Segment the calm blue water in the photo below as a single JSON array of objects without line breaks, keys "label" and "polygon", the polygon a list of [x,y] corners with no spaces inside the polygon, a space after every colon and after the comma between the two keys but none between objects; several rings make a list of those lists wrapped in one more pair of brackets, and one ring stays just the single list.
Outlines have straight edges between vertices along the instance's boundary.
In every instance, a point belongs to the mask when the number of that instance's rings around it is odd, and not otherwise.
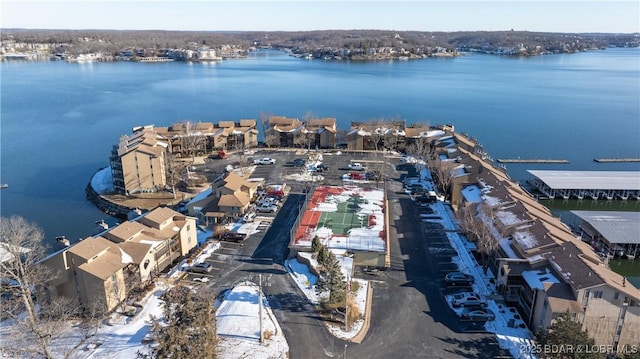
[{"label": "calm blue water", "polygon": [[299,117],[310,111],[317,116],[336,117],[341,128],[347,129],[351,121],[365,121],[373,118],[404,119],[408,122],[453,123],[458,131],[466,132],[480,140],[492,157],[557,158],[571,160],[571,165],[510,165],[507,170],[513,179],[526,179],[526,169],[617,170],[640,170],[640,164],[598,164],[593,162],[594,157],[640,157],[640,49],[609,49],[587,53],[526,58],[503,58],[485,55],[471,55],[458,58],[397,62],[355,63],[299,60],[278,52],[262,52],[247,60],[228,61],[210,65],[175,63],[147,64],[123,63],[70,64],[62,62],[29,63],[13,62],[1,64],[1,182],[11,186],[0,192],[2,216],[20,215],[42,226],[48,239],[62,234],[73,240],[93,234],[95,221],[108,218],[85,200],[84,188],[95,171],[108,165],[109,152],[121,135],[130,133],[132,126],[148,124],[167,125],[184,120],[215,122],[245,118],[259,118],[261,113]]}]

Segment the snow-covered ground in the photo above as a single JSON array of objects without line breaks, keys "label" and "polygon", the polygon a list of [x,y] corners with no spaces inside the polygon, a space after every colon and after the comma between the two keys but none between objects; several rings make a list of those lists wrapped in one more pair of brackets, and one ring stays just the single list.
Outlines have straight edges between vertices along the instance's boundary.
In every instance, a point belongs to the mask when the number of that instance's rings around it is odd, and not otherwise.
[{"label": "snow-covered ground", "polygon": [[[318,296],[315,289],[315,285],[317,278],[309,269],[307,265],[299,262],[295,259],[291,259],[286,261],[285,265],[290,275],[301,290],[312,304],[318,304]],[[345,330],[345,326],[332,323],[326,323],[328,330],[335,336],[345,340],[349,340],[353,338],[361,331],[364,324],[364,319],[360,319],[354,323],[350,323],[348,330]],[[351,295],[360,312],[364,318],[366,307],[367,291],[369,283],[365,280],[352,278],[352,283],[357,282],[358,286],[356,293]],[[339,252],[336,256],[340,263],[341,269],[346,279],[351,277],[353,262],[353,258],[342,256]],[[317,263],[315,259],[311,258],[311,255],[306,253],[300,253],[304,256],[315,266]]]},{"label": "snow-covered ground", "polygon": [[[256,285],[247,284],[236,288],[228,294],[218,309],[218,328],[220,337],[219,353],[221,358],[233,359],[242,357],[261,358],[288,358],[288,345],[280,328],[264,297],[263,321],[265,330],[270,331],[271,337],[262,344],[259,343],[258,294]],[[148,333],[151,317],[163,318],[161,297],[170,285],[171,279],[182,275],[189,265],[185,260],[168,272],[166,281],[159,281],[153,290],[137,303],[138,311],[134,317],[114,314],[99,325],[94,336],[88,339],[70,358],[75,359],[95,359],[99,358],[120,359],[136,358],[137,352],[148,353],[149,347],[141,342]],[[59,336],[51,339],[54,352],[62,356],[72,347],[77,344],[85,333],[84,329],[77,327],[72,321],[58,329]],[[219,248],[219,242],[204,242],[211,235],[211,231],[201,231],[198,235],[198,242],[205,245],[201,253],[191,263],[201,263],[214,251]],[[19,342],[11,343],[11,337],[18,338],[9,320],[0,323],[0,338],[3,347],[14,347]]]},{"label": "snow-covered ground", "polygon": [[96,173],[91,179],[91,185],[94,190],[99,194],[107,194],[114,191],[112,180],[112,173],[110,167],[106,167],[96,172]]},{"label": "snow-covered ground", "polygon": [[[484,273],[483,268],[477,262],[470,251],[475,245],[456,232],[457,225],[453,219],[454,215],[450,207],[441,200],[439,200],[430,206],[435,214],[422,219],[424,221],[441,223],[447,231],[447,236],[452,247],[457,251],[458,255],[453,257],[452,261],[457,265],[460,271],[473,275],[475,280],[473,287],[474,292],[486,298],[495,293],[496,289],[491,272]],[[495,333],[500,347],[508,350],[516,358],[532,359],[536,357],[531,354],[525,353],[520,349],[526,346],[530,347],[533,345],[531,333],[527,327],[521,328],[524,323],[520,318],[516,317],[517,313],[513,308],[509,308],[492,300],[487,300],[487,308],[494,312],[496,317],[494,321],[486,322],[485,328],[488,332]],[[422,169],[420,182],[426,188],[433,188],[433,184],[429,179],[431,174],[427,174],[428,170]],[[458,314],[461,310],[452,306],[448,297],[449,306]],[[434,219],[437,215],[438,219]]]},{"label": "snow-covered ground", "polygon": [[267,301],[263,295],[261,297],[263,305],[262,316],[262,331],[264,335],[263,343],[260,343],[260,311],[258,297],[258,286],[250,281],[235,287],[226,294],[216,313],[218,334],[220,342],[218,347],[222,358],[288,358],[289,347],[281,329],[271,310]]}]

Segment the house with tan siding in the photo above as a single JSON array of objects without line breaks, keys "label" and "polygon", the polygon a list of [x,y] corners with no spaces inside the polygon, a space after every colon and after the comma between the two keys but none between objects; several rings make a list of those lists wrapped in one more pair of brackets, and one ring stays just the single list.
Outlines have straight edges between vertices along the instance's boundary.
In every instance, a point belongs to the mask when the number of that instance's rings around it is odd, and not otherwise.
[{"label": "house with tan siding", "polygon": [[198,217],[203,224],[220,223],[227,219],[232,219],[245,214],[249,209],[251,202],[256,196],[256,192],[259,184],[257,182],[249,181],[245,178],[234,173],[230,172],[214,181],[211,185],[206,197],[197,198],[187,204],[187,210],[190,215]]},{"label": "house with tan siding", "polygon": [[99,304],[109,312],[119,305],[132,290],[148,282],[197,246],[197,232],[195,218],[186,216],[167,208],[159,207],[133,220],[125,222],[98,235],[86,238],[63,250],[55,253],[42,262],[57,274],[46,286],[48,293],[53,297],[59,296],[76,297],[85,306]]}]

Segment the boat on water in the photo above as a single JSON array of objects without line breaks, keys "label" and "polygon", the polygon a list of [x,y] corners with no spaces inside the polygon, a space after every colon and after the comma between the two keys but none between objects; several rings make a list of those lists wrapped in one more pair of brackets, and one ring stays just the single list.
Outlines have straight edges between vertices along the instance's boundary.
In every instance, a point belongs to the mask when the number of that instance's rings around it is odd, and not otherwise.
[{"label": "boat on water", "polygon": [[9,187],[9,185],[5,183],[4,184],[0,184],[0,189],[4,189]]}]

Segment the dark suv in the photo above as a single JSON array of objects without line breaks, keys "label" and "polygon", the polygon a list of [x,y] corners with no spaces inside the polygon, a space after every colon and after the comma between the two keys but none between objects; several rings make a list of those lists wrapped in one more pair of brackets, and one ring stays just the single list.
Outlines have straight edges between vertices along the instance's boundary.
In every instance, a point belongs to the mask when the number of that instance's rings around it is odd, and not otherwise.
[{"label": "dark suv", "polygon": [[471,286],[474,282],[474,277],[468,274],[460,272],[449,272],[445,277],[445,282],[447,286],[460,286],[465,287]]},{"label": "dark suv", "polygon": [[306,164],[306,160],[302,159],[294,159],[293,162],[293,166],[296,167],[304,167]]},{"label": "dark suv", "polygon": [[221,234],[220,238],[222,241],[237,242],[241,242],[245,240],[246,238],[246,234],[242,233],[235,232],[229,231],[230,232],[225,232]]}]

